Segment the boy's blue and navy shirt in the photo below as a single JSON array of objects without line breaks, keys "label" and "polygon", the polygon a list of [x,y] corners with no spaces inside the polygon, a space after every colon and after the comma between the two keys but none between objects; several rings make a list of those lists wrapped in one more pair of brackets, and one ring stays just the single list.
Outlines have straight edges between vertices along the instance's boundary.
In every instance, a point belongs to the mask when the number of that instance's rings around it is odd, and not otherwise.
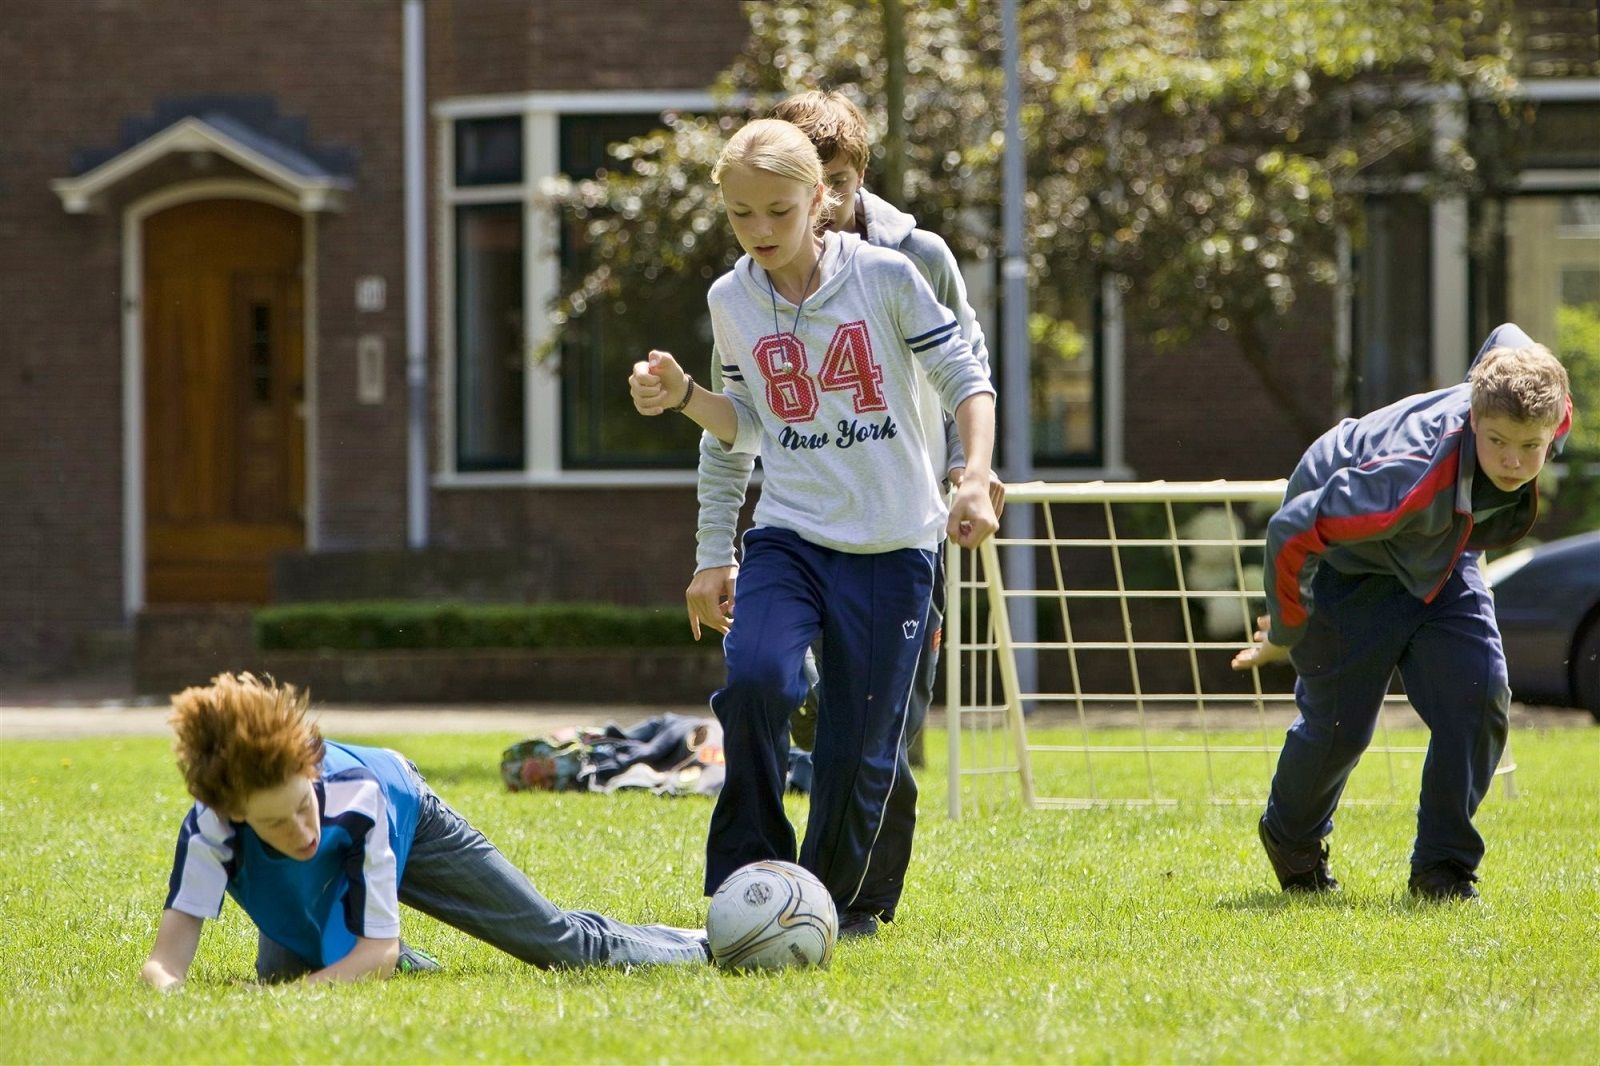
[{"label": "boy's blue and navy shirt", "polygon": [[[1470,423],[1471,385],[1465,384],[1411,396],[1357,419],[1346,419],[1312,443],[1289,480],[1283,504],[1268,524],[1264,581],[1270,621],[1268,641],[1290,647],[1301,639],[1310,609],[1309,582],[1318,560],[1346,574],[1387,574],[1399,579],[1413,596],[1430,603],[1465,553],[1506,546],[1524,537],[1537,517],[1538,497],[1534,481],[1484,507],[1487,496],[1480,487],[1475,519],[1476,442]],[[1519,327],[1508,323],[1491,332],[1473,363],[1496,347],[1527,347],[1533,343]],[[1557,430],[1552,451],[1559,451],[1572,425],[1571,403]]]},{"label": "boy's blue and navy shirt", "polygon": [[399,937],[398,888],[417,825],[421,794],[420,785],[397,752],[328,742],[314,791],[321,814],[321,839],[316,856],[303,862],[285,855],[261,840],[249,826],[197,802],[184,821],[179,834],[165,907],[204,919],[219,917],[224,893],[232,896],[264,934],[319,968],[340,960],[354,947],[356,936],[381,939]]}]

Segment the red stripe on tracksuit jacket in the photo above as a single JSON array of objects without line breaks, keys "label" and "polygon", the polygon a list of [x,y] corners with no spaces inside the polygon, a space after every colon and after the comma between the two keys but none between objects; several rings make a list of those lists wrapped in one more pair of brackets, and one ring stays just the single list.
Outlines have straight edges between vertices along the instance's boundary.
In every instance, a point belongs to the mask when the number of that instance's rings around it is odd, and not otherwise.
[{"label": "red stripe on tracksuit jacket", "polygon": [[[1291,477],[1282,506],[1268,524],[1264,581],[1270,622],[1268,640],[1283,647],[1297,644],[1312,606],[1307,600],[1312,564],[1318,560],[1348,574],[1389,574],[1399,579],[1412,594],[1429,603],[1466,552],[1512,544],[1526,534],[1537,516],[1536,483],[1523,486],[1516,503],[1475,526],[1471,514],[1472,480],[1476,473],[1476,443],[1470,424],[1470,384],[1411,396],[1357,419],[1345,419],[1311,444]],[[1506,323],[1491,333],[1473,362],[1497,346],[1524,347],[1533,343],[1517,326]],[[1571,426],[1571,403],[1557,431],[1553,451],[1559,451]]]}]

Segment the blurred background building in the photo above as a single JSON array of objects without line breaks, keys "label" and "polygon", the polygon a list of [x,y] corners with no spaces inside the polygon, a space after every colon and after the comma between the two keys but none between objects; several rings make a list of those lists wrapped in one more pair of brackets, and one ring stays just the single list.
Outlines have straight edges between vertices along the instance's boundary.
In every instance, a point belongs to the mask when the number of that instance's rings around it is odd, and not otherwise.
[{"label": "blurred background building", "polygon": [[[712,112],[712,82],[744,49],[751,28],[745,7],[725,0],[271,0],[9,0],[0,11],[0,641],[0,674],[39,674],[125,653],[136,618],[173,605],[255,604],[275,598],[456,595],[484,599],[588,599],[677,605],[693,567],[693,429],[634,416],[620,370],[651,345],[704,357],[704,302],[679,286],[638,285],[621,312],[584,317],[554,342],[545,308],[591,265],[584,229],[551,203],[552,178],[590,176],[608,166],[607,145],[655,128],[663,111]],[[1600,77],[1592,3],[1529,2],[1519,99],[1535,114],[1512,194],[1439,202],[1424,187],[1390,187],[1368,196],[1363,233],[1347,247],[1347,283],[1307,292],[1268,339],[1288,383],[1325,419],[1458,378],[1479,336],[1509,317],[1540,338],[1556,336],[1560,315],[1600,314]],[[1272,398],[1242,382],[1230,344],[1202,336],[1180,361],[1157,352],[1112,286],[1079,295],[1073,358],[1035,377],[1035,469],[1048,479],[1283,476],[1306,441]],[[996,337],[992,261],[971,266],[973,302]],[[1474,122],[1470,109],[1442,110],[1439,122]],[[1556,47],[1539,33],[1552,20],[1565,31]]]}]

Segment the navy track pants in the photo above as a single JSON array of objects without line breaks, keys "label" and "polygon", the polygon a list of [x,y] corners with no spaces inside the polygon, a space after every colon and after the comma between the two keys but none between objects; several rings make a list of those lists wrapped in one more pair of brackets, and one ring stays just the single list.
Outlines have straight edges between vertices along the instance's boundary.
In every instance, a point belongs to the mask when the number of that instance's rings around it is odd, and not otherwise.
[{"label": "navy track pants", "polygon": [[1446,860],[1474,872],[1484,855],[1484,841],[1471,821],[1489,787],[1506,742],[1510,696],[1503,649],[1490,596],[1473,557],[1465,557],[1429,603],[1422,602],[1389,575],[1346,575],[1323,563],[1313,577],[1311,611],[1304,637],[1292,650],[1299,716],[1289,729],[1273,781],[1265,817],[1271,836],[1286,847],[1314,846],[1333,830],[1332,818],[1350,774],[1371,741],[1393,672],[1399,668],[1408,698],[1431,733],[1422,773],[1412,868],[1416,871]]},{"label": "navy track pants", "polygon": [[861,910],[892,918],[909,864],[915,821],[916,790],[906,753],[909,696],[922,654],[935,569],[934,552],[915,548],[875,554],[847,553],[811,544],[789,530],[761,528],[748,532],[738,581],[735,622],[724,642],[728,681],[710,700],[724,733],[727,777],[713,813],[707,845],[706,894],[742,865],[765,859],[795,860],[797,839],[783,807],[790,716],[807,691],[803,665],[806,648],[821,637],[823,658],[810,813],[799,861],[826,885],[840,909]]}]

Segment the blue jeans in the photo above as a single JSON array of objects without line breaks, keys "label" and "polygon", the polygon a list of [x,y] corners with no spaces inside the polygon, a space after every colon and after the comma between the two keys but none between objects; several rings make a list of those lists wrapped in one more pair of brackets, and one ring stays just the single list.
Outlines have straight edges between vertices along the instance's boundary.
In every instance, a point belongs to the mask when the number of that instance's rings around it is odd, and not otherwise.
[{"label": "blue jeans", "polygon": [[[694,932],[657,925],[633,926],[591,912],[562,910],[540,894],[527,877],[486,838],[432,791],[418,774],[422,802],[417,830],[399,888],[399,901],[528,963],[545,968],[582,966],[705,963],[710,958],[704,940]],[[256,969],[262,981],[289,980],[314,968],[288,949],[261,934]]]},{"label": "blue jeans", "polygon": [[1287,849],[1314,847],[1332,831],[1334,813],[1349,776],[1370,743],[1392,675],[1399,668],[1409,700],[1431,732],[1419,793],[1417,832],[1411,862],[1414,871],[1447,861],[1473,873],[1484,855],[1484,842],[1471,821],[1488,789],[1506,742],[1510,696],[1503,650],[1490,597],[1473,558],[1467,558],[1447,578],[1432,603],[1423,603],[1388,575],[1346,575],[1322,563],[1313,577],[1312,606],[1304,636],[1290,653],[1297,672],[1296,699],[1300,715],[1289,729],[1272,784],[1264,821],[1273,838]]}]

